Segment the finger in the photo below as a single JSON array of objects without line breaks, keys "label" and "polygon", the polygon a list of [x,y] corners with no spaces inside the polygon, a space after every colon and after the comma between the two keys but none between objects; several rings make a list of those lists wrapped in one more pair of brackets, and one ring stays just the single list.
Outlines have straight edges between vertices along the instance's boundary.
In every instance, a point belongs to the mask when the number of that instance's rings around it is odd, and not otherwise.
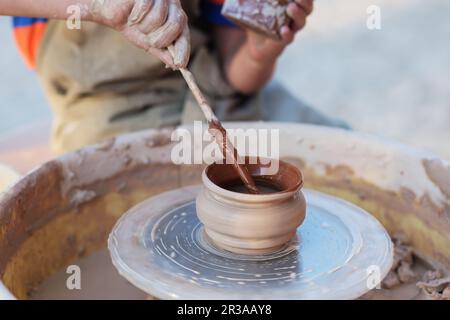
[{"label": "finger", "polygon": [[280,34],[282,39],[282,43],[285,45],[287,45],[293,42],[295,36],[295,32],[288,27],[287,26],[283,26],[280,31]]},{"label": "finger", "polygon": [[175,70],[178,68],[174,63],[172,55],[170,54],[168,50],[164,50],[151,47],[148,48],[147,52],[155,56],[161,60],[166,66],[167,67],[169,67]]},{"label": "finger", "polygon": [[190,38],[190,33],[188,27],[186,26],[183,31],[182,35],[178,38],[174,44],[175,54],[173,58],[174,62],[174,65],[178,68],[185,68],[188,64],[190,56],[191,47]]},{"label": "finger", "polygon": [[298,6],[297,4],[293,3],[292,3],[288,5],[287,9],[287,13],[289,17],[293,19],[292,28],[294,32],[295,32],[301,29],[305,26],[306,22],[307,15],[305,11]]},{"label": "finger", "polygon": [[152,32],[148,36],[148,40],[151,46],[155,47],[160,49],[165,48],[174,43],[176,39],[180,36],[184,28],[187,28],[187,17],[185,13],[178,7],[176,3],[172,3],[169,7],[169,13],[165,24],[156,30]]},{"label": "finger", "polygon": [[310,15],[312,13],[314,5],[313,0],[295,0],[295,3],[303,9],[306,14],[306,15]]},{"label": "finger", "polygon": [[147,14],[138,25],[139,30],[143,33],[147,34],[157,29],[163,25],[167,20],[169,9],[169,1],[165,0],[155,0],[151,10]]},{"label": "finger", "polygon": [[138,47],[155,56],[161,60],[165,64],[175,69],[175,67],[172,56],[165,50],[161,50],[150,46],[147,40],[147,35],[141,32],[135,26],[129,27],[128,25],[121,33],[131,42]]},{"label": "finger", "polygon": [[133,25],[140,22],[150,10],[153,5],[154,1],[155,0],[136,0],[128,20],[128,25]]}]

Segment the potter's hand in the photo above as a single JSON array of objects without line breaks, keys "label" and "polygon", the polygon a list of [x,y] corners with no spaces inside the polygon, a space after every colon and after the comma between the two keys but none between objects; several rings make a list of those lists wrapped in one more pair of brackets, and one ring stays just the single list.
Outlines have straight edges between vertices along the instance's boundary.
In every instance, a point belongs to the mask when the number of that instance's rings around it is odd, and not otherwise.
[{"label": "potter's hand", "polygon": [[252,57],[256,62],[269,63],[277,59],[286,47],[288,45],[293,42],[296,34],[298,32],[305,26],[307,18],[313,11],[313,0],[295,0],[287,6],[287,14],[292,20],[291,26],[283,26],[280,31],[281,41],[278,41],[265,37],[250,30],[247,31],[247,39]]},{"label": "potter's hand", "polygon": [[[95,22],[104,24],[120,32],[131,42],[135,45],[158,57],[167,65],[175,69],[185,67],[189,61],[190,51],[190,35],[187,22],[187,16],[183,10],[179,0],[92,0],[90,11]],[[175,53],[174,57],[168,52],[167,47],[173,44]]]}]

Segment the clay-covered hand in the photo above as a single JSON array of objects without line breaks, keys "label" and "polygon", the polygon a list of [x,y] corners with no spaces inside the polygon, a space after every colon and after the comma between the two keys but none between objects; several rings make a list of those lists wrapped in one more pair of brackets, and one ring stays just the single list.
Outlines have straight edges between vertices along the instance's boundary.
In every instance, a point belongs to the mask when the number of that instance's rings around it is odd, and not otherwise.
[{"label": "clay-covered hand", "polygon": [[313,11],[313,0],[293,0],[287,7],[287,14],[292,20],[291,26],[284,26],[279,30],[282,40],[278,41],[265,37],[250,30],[248,32],[248,41],[252,48],[251,53],[254,59],[263,62],[268,62],[276,60],[281,53],[282,53],[286,46],[293,42],[296,34],[299,31],[305,26],[307,18]]},{"label": "clay-covered hand", "polygon": [[[190,53],[190,36],[187,16],[183,10],[179,0],[92,0],[90,11],[94,21],[108,26],[120,32],[131,42],[135,45],[158,57],[167,65],[175,69],[184,67],[188,64]],[[172,56],[166,48],[173,44],[175,54]]]}]

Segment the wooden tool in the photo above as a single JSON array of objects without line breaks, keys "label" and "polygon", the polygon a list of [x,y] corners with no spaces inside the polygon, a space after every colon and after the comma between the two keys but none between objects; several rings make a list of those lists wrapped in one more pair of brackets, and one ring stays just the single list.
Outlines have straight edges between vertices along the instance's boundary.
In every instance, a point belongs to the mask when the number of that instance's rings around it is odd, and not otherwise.
[{"label": "wooden tool", "polygon": [[[244,185],[251,194],[260,194],[253,179],[248,170],[243,159],[239,155],[236,149],[229,139],[226,131],[219,120],[214,113],[207,100],[201,91],[192,73],[187,68],[180,68],[179,70],[183,76],[194,97],[198,103],[208,123],[210,132],[219,146],[220,146],[225,160],[230,159],[233,161],[234,166]],[[173,46],[169,46],[168,49],[172,56],[175,56],[175,50]]]}]

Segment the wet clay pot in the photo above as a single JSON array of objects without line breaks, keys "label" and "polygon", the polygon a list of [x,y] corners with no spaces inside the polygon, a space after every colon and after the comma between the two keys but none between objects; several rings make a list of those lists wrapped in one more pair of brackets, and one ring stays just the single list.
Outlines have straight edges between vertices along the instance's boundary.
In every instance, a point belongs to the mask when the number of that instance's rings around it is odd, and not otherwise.
[{"label": "wet clay pot", "polygon": [[305,219],[306,203],[302,192],[303,180],[301,172],[294,166],[284,161],[279,161],[279,168],[275,174],[267,174],[273,160],[265,159],[270,163],[258,160],[247,166],[262,194],[255,195],[247,193],[234,170],[232,165],[215,163],[207,167],[202,174],[203,187],[196,200],[197,214],[204,226],[207,237],[218,247],[238,254],[262,254],[272,252],[279,249],[295,236],[296,230]]}]

